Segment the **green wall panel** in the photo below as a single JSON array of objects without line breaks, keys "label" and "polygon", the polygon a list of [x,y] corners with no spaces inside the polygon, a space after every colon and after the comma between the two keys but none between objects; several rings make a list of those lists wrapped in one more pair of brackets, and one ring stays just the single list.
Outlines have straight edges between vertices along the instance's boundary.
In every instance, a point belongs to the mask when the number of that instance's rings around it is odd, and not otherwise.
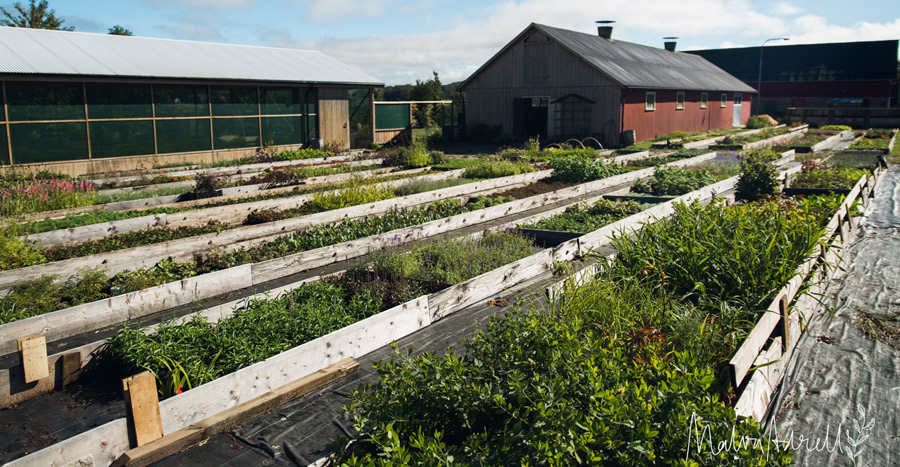
[{"label": "green wall panel", "polygon": [[160,154],[211,150],[210,129],[210,119],[197,119],[195,120],[158,120],[156,124],[157,132],[157,146]]},{"label": "green wall panel", "polygon": [[236,87],[211,87],[211,99],[213,116],[234,116],[259,115],[259,109],[257,93],[257,88],[244,86],[242,87],[234,86]]},{"label": "green wall panel", "polygon": [[10,135],[14,164],[88,159],[86,127],[84,122],[74,122],[72,123],[51,123],[17,124],[10,125]]},{"label": "green wall panel", "polygon": [[401,129],[410,126],[410,104],[379,104],[375,106],[375,123],[376,129]]},{"label": "green wall panel", "polygon": [[209,116],[209,99],[207,86],[162,86],[158,85],[154,87],[154,100],[156,107],[156,117],[190,117]]},{"label": "green wall panel", "polygon": [[214,149],[222,149],[245,148],[256,147],[260,146],[259,129],[259,119],[255,118],[233,118],[229,119],[221,118],[213,119],[213,140]]},{"label": "green wall panel", "polygon": [[93,158],[114,157],[136,155],[147,155],[154,154],[153,133],[153,125],[151,120],[141,120],[137,121],[90,122],[91,153]]},{"label": "green wall panel", "polygon": [[13,83],[6,83],[9,119],[13,121],[73,120],[85,118],[84,109],[84,92],[81,83]]},{"label": "green wall panel", "polygon": [[262,122],[262,142],[265,144],[270,142],[275,145],[300,144],[305,143],[304,136],[304,117],[263,117]]}]

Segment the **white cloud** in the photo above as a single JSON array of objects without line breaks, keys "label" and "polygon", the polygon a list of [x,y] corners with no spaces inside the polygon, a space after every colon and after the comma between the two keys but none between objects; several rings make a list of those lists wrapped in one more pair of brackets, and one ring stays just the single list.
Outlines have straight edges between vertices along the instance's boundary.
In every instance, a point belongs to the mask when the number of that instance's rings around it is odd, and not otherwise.
[{"label": "white cloud", "polygon": [[222,34],[214,27],[200,25],[187,23],[182,23],[175,25],[156,25],[158,29],[163,31],[173,38],[202,41],[227,42]]},{"label": "white cloud", "polygon": [[[900,19],[882,24],[859,23],[849,27],[836,26],[817,16],[807,15],[788,20],[760,12],[747,0],[696,0],[662,3],[655,0],[524,0],[518,1],[506,0],[499,4],[473,6],[461,12],[460,18],[443,18],[444,29],[422,34],[388,34],[356,38],[340,38],[328,37],[300,42],[286,40],[273,45],[320,50],[341,60],[359,67],[389,84],[409,83],[430,77],[432,69],[437,71],[444,83],[466,78],[532,22],[591,33],[595,33],[593,20],[612,19],[617,21],[612,37],[662,47],[662,36],[678,35],[686,43],[717,43],[735,46],[742,44],[756,45],[768,37],[791,36],[791,43],[866,40],[900,37]],[[355,10],[377,13],[389,0],[376,0],[373,6]],[[342,0],[332,4],[341,9],[358,3],[353,0]]]},{"label": "white cloud", "polygon": [[172,6],[198,8],[223,9],[248,9],[257,5],[260,0],[141,0],[142,3],[148,6],[155,7]]},{"label": "white cloud", "polygon": [[352,17],[363,17],[380,16],[386,13],[385,7],[396,0],[312,0],[306,12],[306,17],[313,22],[328,22],[334,20]]},{"label": "white cloud", "polygon": [[773,5],[773,10],[775,14],[786,16],[791,16],[801,14],[805,12],[802,8],[796,6],[786,2],[780,2]]}]

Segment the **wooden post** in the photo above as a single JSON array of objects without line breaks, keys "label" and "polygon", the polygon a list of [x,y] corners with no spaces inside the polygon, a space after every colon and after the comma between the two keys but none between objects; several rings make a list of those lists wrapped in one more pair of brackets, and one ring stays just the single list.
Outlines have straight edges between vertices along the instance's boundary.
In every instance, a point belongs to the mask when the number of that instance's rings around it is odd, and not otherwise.
[{"label": "wooden post", "polygon": [[138,447],[156,440],[162,437],[163,433],[155,376],[150,371],[146,371],[123,380],[123,390],[129,427],[134,435],[134,446]]},{"label": "wooden post", "polygon": [[24,369],[25,383],[31,383],[45,378],[49,376],[49,370],[46,346],[46,338],[41,334],[18,340],[18,349],[21,357],[21,361]]}]

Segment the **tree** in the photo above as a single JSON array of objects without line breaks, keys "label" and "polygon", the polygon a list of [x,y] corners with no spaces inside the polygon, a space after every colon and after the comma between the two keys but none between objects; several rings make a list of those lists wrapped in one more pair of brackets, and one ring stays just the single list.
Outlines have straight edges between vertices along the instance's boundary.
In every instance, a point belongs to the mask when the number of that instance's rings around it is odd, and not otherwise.
[{"label": "tree", "polygon": [[19,1],[13,4],[14,9],[19,13],[15,15],[1,6],[0,10],[6,18],[0,20],[0,25],[4,26],[71,31],[75,30],[74,26],[66,27],[61,26],[66,20],[55,17],[55,10],[49,9],[47,0],[42,0],[36,4],[35,0],[31,0],[27,10]]},{"label": "tree", "polygon": [[[416,80],[416,84],[407,89],[407,99],[413,101],[428,101],[441,100],[442,96],[442,86],[437,72],[433,70],[433,78],[426,81]],[[428,127],[439,122],[442,110],[440,105],[417,105],[413,111],[413,117],[420,126],[424,127]],[[428,111],[431,106],[431,112]]]},{"label": "tree", "polygon": [[119,25],[115,25],[108,29],[108,34],[111,35],[129,36],[133,36],[133,32],[125,27]]}]

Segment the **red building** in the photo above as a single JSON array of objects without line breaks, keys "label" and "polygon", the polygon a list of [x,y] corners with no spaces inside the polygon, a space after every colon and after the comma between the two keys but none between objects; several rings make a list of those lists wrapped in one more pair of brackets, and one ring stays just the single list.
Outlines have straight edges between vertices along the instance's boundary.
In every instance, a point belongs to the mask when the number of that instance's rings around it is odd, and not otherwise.
[{"label": "red building", "polygon": [[663,49],[611,39],[612,27],[600,26],[597,35],[531,24],[463,83],[460,88],[466,94],[466,125],[470,130],[478,127],[494,129],[517,140],[538,136],[543,141],[563,141],[570,138],[596,137],[606,146],[617,146],[628,140],[643,141],[676,131],[698,131],[742,125],[749,118],[753,88],[699,56],[675,51],[673,42]]}]

